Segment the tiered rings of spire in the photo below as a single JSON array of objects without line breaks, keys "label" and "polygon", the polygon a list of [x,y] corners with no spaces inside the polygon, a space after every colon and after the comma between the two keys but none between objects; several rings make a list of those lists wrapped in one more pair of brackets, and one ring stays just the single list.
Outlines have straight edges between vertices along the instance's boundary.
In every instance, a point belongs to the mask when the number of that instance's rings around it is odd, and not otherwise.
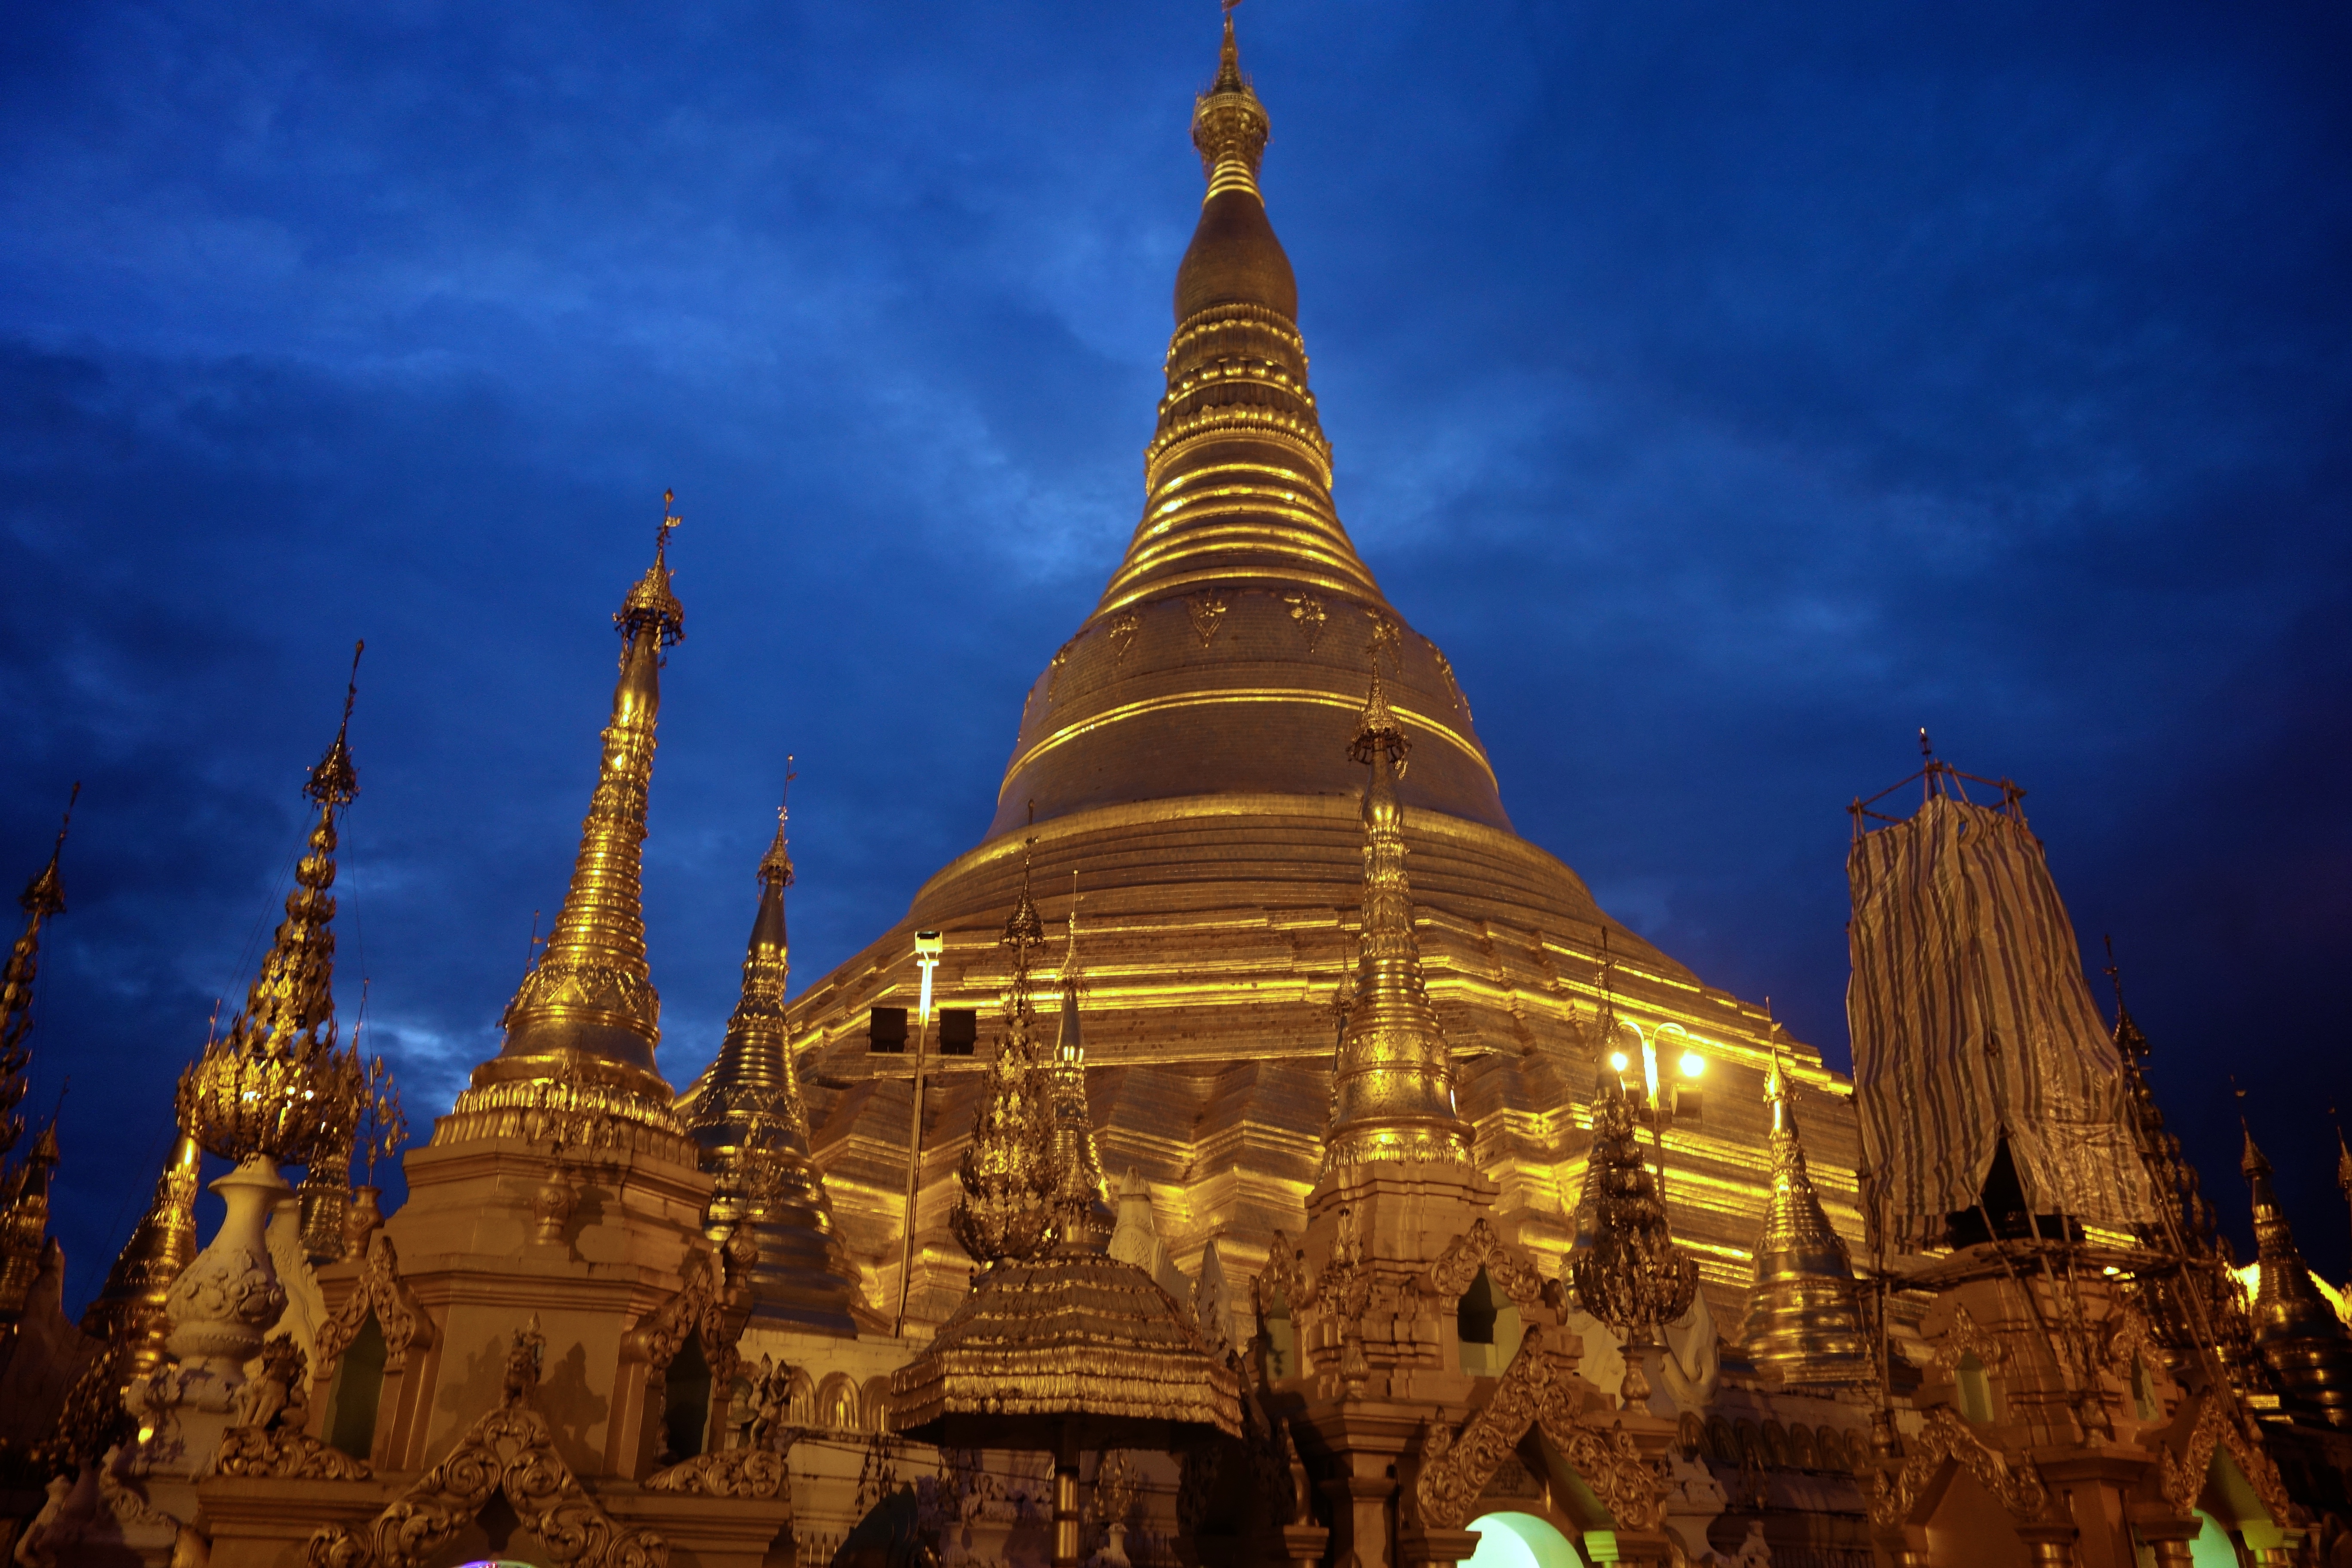
[{"label": "tiered rings of spire", "polygon": [[665,651],[683,638],[683,609],[672,591],[666,543],[680,520],[667,511],[673,494],[666,491],[654,561],[613,617],[624,642],[610,721],[603,733],[603,758],[569,889],[545,947],[505,1012],[503,1050],[476,1069],[471,1085],[436,1130],[436,1144],[504,1132],[559,1137],[570,1144],[656,1142],[675,1154],[684,1132],[671,1108],[672,1091],[656,1068],[660,1007],[647,960],[641,889],[642,861]]},{"label": "tiered rings of spire", "polygon": [[1812,1185],[1795,1115],[1793,1087],[1777,1058],[1767,1074],[1766,1097],[1771,1114],[1772,1184],[1755,1258],[1755,1277],[1740,1341],[1758,1366],[1780,1372],[1790,1384],[1861,1384],[1875,1378],[1871,1346],[1861,1321],[1850,1256],[1845,1244],[1832,1226]]},{"label": "tiered rings of spire", "polygon": [[17,1110],[26,1091],[34,984],[37,977],[40,935],[45,922],[66,909],[58,865],[80,785],[76,783],[48,861],[18,899],[26,921],[0,974],[0,1156],[7,1155],[22,1134],[25,1123]]}]

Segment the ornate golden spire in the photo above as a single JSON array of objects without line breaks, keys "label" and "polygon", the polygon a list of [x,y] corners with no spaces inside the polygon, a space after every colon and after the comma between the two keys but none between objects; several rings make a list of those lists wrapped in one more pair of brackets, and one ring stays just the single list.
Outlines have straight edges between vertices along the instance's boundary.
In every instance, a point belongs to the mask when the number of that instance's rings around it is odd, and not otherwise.
[{"label": "ornate golden spire", "polygon": [[1059,1171],[1055,1155],[1054,1085],[1035,1049],[1032,969],[1036,953],[1045,944],[1042,922],[1030,894],[1030,862],[1025,852],[1021,889],[1001,940],[1013,960],[1005,1003],[1005,1028],[976,1107],[974,1131],[958,1172],[963,1193],[950,1214],[950,1228],[967,1253],[984,1267],[1028,1258],[1046,1248],[1053,1237]]},{"label": "ornate golden spire", "polygon": [[1209,184],[1203,205],[1226,190],[1240,190],[1257,197],[1256,175],[1270,132],[1270,121],[1249,83],[1242,75],[1231,7],[1225,10],[1218,74],[1209,90],[1197,97],[1191,132]]},{"label": "ornate golden spire", "polygon": [[39,936],[45,921],[66,909],[58,867],[80,785],[76,782],[51,854],[44,868],[29,882],[18,901],[27,915],[26,924],[0,973],[0,1155],[7,1154],[22,1133],[25,1122],[16,1110],[26,1092],[29,1049],[26,1041],[32,1026],[31,1006],[37,967]]},{"label": "ornate golden spire", "polygon": [[51,1181],[60,1158],[53,1115],[22,1161],[0,1185],[0,1327],[20,1321],[45,1250]]},{"label": "ornate golden spire", "polygon": [[1755,1269],[1742,1336],[1748,1354],[1760,1369],[1778,1370],[1790,1384],[1862,1383],[1874,1378],[1870,1348],[1860,1321],[1850,1258],[1843,1241],[1832,1227],[1810,1180],[1793,1108],[1793,1089],[1776,1054],[1767,1076],[1765,1097],[1771,1112],[1772,1186],[1755,1259]]},{"label": "ornate golden spire", "polygon": [[665,650],[683,638],[682,609],[672,591],[666,542],[680,520],[667,511],[673,493],[666,491],[654,562],[613,617],[624,641],[610,722],[603,733],[603,759],[569,889],[546,945],[505,1012],[506,1040],[499,1055],[478,1068],[454,1114],[436,1132],[436,1142],[473,1131],[473,1113],[562,1100],[566,1106],[676,1132],[670,1089],[656,1068],[660,1007],[647,963],[641,889],[642,856]]},{"label": "ornate golden spire", "polygon": [[162,1364],[169,1325],[163,1307],[170,1288],[198,1253],[194,1206],[202,1153],[194,1139],[181,1131],[156,1184],[152,1203],[115,1261],[100,1293],[88,1306],[79,1323],[83,1331],[121,1350],[129,1357],[121,1376],[125,1382],[146,1375]]},{"label": "ornate golden spire", "polygon": [[285,913],[241,1011],[181,1078],[177,1098],[177,1121],[204,1149],[238,1163],[257,1155],[299,1165],[341,1146],[346,1154],[364,1089],[364,1074],[353,1053],[338,1052],[332,982],[338,815],[357,796],[358,782],[347,742],[362,643],[357,646],[339,731],[301,790],[318,812]]},{"label": "ornate golden spire", "polygon": [[841,1258],[828,1193],[810,1156],[807,1121],[792,1057],[785,1011],[789,968],[784,893],[794,879],[787,842],[787,810],[780,806],[775,838],[759,864],[760,900],[747,946],[740,994],[717,1058],[692,1105],[688,1129],[701,1149],[704,1168],[719,1178],[706,1226],[714,1240],[739,1235],[758,1247],[749,1272],[755,1320],[848,1334],[856,1330],[850,1308],[858,1292],[853,1268]]},{"label": "ornate golden spire", "polygon": [[1053,1068],[1054,1156],[1058,1171],[1055,1226],[1061,1242],[1102,1248],[1117,1225],[1108,1203],[1087,1095],[1085,1061],[1078,1002],[1087,982],[1077,962],[1077,873],[1074,868],[1068,943],[1059,980],[1062,1000],[1060,1027]]},{"label": "ornate golden spire", "polygon": [[1666,1208],[1643,1157],[1633,1110],[1613,1068],[1603,1067],[1599,1076],[1581,1210],[1591,1213],[1591,1236],[1580,1236],[1568,1261],[1568,1274],[1584,1310],[1623,1335],[1627,1354],[1622,1397],[1630,1405],[1647,1398],[1649,1386],[1637,1352],[1651,1342],[1662,1325],[1672,1322],[1689,1309],[1698,1285],[1696,1265],[1673,1243]]},{"label": "ornate golden spire", "polygon": [[1406,872],[1402,806],[1394,785],[1407,767],[1412,742],[1386,701],[1376,659],[1368,700],[1349,755],[1371,770],[1363,799],[1364,874],[1356,982],[1338,1049],[1333,1089],[1335,1110],[1323,1169],[1351,1163],[1400,1160],[1469,1164],[1473,1134],[1455,1110],[1452,1059],[1427,997],[1413,926],[1413,908]]},{"label": "ornate golden spire", "polygon": [[2252,1311],[2256,1344],[2276,1374],[2285,1397],[2315,1412],[2334,1426],[2352,1426],[2352,1336],[2316,1287],[2297,1246],[2273,1184],[2273,1168],[2253,1140],[2249,1127],[2246,1131],[2241,1169],[2250,1186],[2259,1267],[2259,1284]]}]

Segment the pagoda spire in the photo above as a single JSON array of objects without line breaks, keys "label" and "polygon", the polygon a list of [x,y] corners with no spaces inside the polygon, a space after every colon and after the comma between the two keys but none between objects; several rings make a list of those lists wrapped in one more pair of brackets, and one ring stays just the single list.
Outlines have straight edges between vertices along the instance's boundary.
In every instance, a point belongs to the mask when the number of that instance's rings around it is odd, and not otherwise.
[{"label": "pagoda spire", "polygon": [[624,645],[598,779],[583,825],[571,883],[549,939],[502,1017],[506,1037],[500,1054],[480,1066],[436,1141],[470,1130],[471,1113],[562,1099],[572,1109],[676,1132],[671,1090],[656,1068],[660,1002],[649,977],[641,887],[643,852],[665,651],[683,638],[683,616],[667,561],[667,540],[680,520],[668,510],[674,495],[666,490],[654,561],[613,617]]},{"label": "pagoda spire", "polygon": [[66,905],[58,868],[80,785],[75,782],[51,854],[45,867],[27,885],[18,900],[27,919],[0,974],[0,1155],[5,1155],[22,1134],[25,1122],[16,1110],[28,1089],[29,1049],[27,1040],[33,1022],[31,1007],[37,968],[39,938],[47,919],[65,910]]},{"label": "pagoda spire", "polygon": [[79,1322],[84,1332],[101,1339],[127,1355],[123,1382],[143,1377],[163,1363],[169,1324],[163,1306],[170,1288],[198,1254],[194,1205],[200,1173],[201,1151],[194,1137],[177,1131],[171,1155],[158,1179],[151,1204],[111,1267],[103,1287],[86,1310]]},{"label": "pagoda spire", "polygon": [[1068,942],[1058,982],[1061,996],[1060,1026],[1053,1068],[1054,1154],[1058,1173],[1055,1223],[1062,1242],[1102,1247],[1118,1223],[1106,1199],[1106,1188],[1087,1099],[1079,1001],[1087,982],[1077,961],[1078,913],[1077,872],[1074,868],[1072,904],[1068,919]]},{"label": "pagoda spire", "polygon": [[740,992],[716,1060],[692,1102],[687,1129],[701,1149],[703,1168],[718,1177],[706,1227],[715,1241],[735,1237],[751,1241],[759,1252],[747,1275],[753,1292],[752,1321],[845,1334],[856,1331],[850,1307],[859,1293],[853,1268],[841,1257],[829,1195],[810,1154],[808,1125],[793,1058],[785,1014],[789,965],[784,893],[795,878],[788,847],[788,811],[780,805],[775,837],[756,868],[761,895],[747,945]]},{"label": "pagoda spire", "polygon": [[54,1113],[24,1157],[0,1185],[0,1329],[21,1321],[47,1243],[47,1228],[52,1179],[60,1160]]},{"label": "pagoda spire", "polygon": [[2352,1427],[2352,1335],[2320,1292],[2295,1241],[2274,1189],[2273,1166],[2256,1144],[2248,1125],[2240,1168],[2249,1184],[2257,1248],[2259,1281],[2252,1310],[2255,1342],[2278,1378],[2284,1396],[2317,1413],[2332,1426]]},{"label": "pagoda spire", "polygon": [[1755,1256],[1755,1269],[1742,1336],[1747,1352],[1759,1368],[1779,1371],[1790,1384],[1864,1383],[1875,1376],[1869,1345],[1861,1323],[1849,1251],[1831,1225],[1811,1181],[1794,1110],[1794,1089],[1777,1053],[1766,1076],[1765,1099],[1770,1111],[1771,1190]]},{"label": "pagoda spire", "polygon": [[1363,797],[1364,874],[1355,983],[1336,1056],[1333,1120],[1323,1166],[1398,1160],[1470,1165],[1472,1135],[1454,1107],[1453,1062],[1427,995],[1413,925],[1413,906],[1406,872],[1402,807],[1395,788],[1408,763],[1412,742],[1385,699],[1376,657],[1369,694],[1349,755],[1371,772]]},{"label": "pagoda spire", "polygon": [[177,1094],[177,1123],[206,1150],[236,1162],[264,1154],[273,1163],[329,1163],[339,1147],[347,1161],[364,1079],[354,1052],[339,1052],[332,984],[339,817],[356,797],[360,785],[347,741],[363,642],[357,644],[338,731],[301,789],[317,812],[280,922],[241,1008],[226,1029],[209,1041],[201,1058],[182,1075]]},{"label": "pagoda spire", "polygon": [[1034,1045],[1034,963],[1045,942],[1042,921],[1029,891],[1034,838],[1024,854],[1021,888],[1000,940],[1011,957],[1003,1030],[992,1068],[982,1079],[972,1136],[958,1171],[962,1192],[950,1214],[950,1229],[968,1254],[985,1269],[1001,1262],[1026,1260],[1046,1248],[1053,1240],[1059,1172],[1055,1155],[1054,1085]]}]

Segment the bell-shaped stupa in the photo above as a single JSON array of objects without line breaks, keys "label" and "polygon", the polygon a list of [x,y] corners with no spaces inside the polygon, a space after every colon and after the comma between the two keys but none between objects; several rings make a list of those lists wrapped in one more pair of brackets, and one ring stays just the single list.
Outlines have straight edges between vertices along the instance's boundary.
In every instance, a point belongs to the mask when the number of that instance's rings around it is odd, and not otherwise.
[{"label": "bell-shaped stupa", "polygon": [[[1177,270],[1164,394],[1145,449],[1143,515],[1096,605],[1029,689],[987,838],[923,885],[904,919],[793,1003],[793,1038],[805,1063],[813,1143],[849,1247],[897,1294],[907,1196],[910,1085],[919,1051],[898,1047],[922,991],[914,933],[943,932],[933,1042],[926,1061],[911,1316],[939,1322],[963,1293],[969,1266],[945,1224],[985,1058],[959,1061],[1005,991],[1008,958],[996,939],[1033,839],[1036,886],[1058,889],[1075,870],[1087,916],[1087,1047],[1105,1164],[1142,1170],[1166,1218],[1169,1250],[1190,1270],[1213,1237],[1226,1268],[1255,1272],[1275,1228],[1300,1228],[1331,1111],[1336,1000],[1355,967],[1363,888],[1362,770],[1349,760],[1368,674],[1375,666],[1412,763],[1396,777],[1428,1009],[1454,1064],[1458,1109],[1523,1242],[1559,1256],[1571,1240],[1557,1195],[1581,1180],[1601,934],[1613,954],[1619,1010],[1651,1025],[1681,1022],[1708,1058],[1707,1117],[1679,1116],[1669,1142],[1706,1203],[1677,1221],[1727,1321],[1737,1317],[1771,1175],[1759,1089],[1772,1052],[1766,1012],[1708,986],[1603,913],[1574,870],[1515,833],[1454,667],[1388,599],[1342,524],[1298,319],[1298,287],[1258,183],[1271,121],[1241,66],[1229,19],[1215,78],[1194,103],[1191,128],[1208,185],[1194,234]],[[1817,1183],[1832,1218],[1857,1235],[1850,1128],[1816,1131]],[[1788,1069],[1819,1090],[1832,1083],[1816,1051],[1796,1047]]]}]

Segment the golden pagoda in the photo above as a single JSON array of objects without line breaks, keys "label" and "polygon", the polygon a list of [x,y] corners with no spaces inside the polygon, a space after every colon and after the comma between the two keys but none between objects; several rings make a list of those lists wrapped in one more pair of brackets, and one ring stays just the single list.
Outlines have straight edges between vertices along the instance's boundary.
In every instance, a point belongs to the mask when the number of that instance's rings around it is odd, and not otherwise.
[{"label": "golden pagoda", "polygon": [[[1454,666],[1387,598],[1341,522],[1298,319],[1297,287],[1259,183],[1270,118],[1244,74],[1229,17],[1214,79],[1194,103],[1192,129],[1207,183],[1195,233],[1177,270],[1164,395],[1145,452],[1143,515],[1091,615],[1051,658],[1028,693],[987,839],[926,881],[901,921],[795,999],[790,1016],[808,1090],[814,1144],[848,1247],[897,1299],[908,1177],[909,1068],[905,1056],[868,1052],[871,1009],[908,1007],[921,988],[913,933],[942,931],[939,1005],[986,1016],[1008,975],[997,929],[1030,856],[1045,888],[1077,873],[1088,916],[1088,1051],[1108,1168],[1139,1170],[1151,1187],[1170,1252],[1191,1272],[1213,1239],[1224,1268],[1256,1274],[1276,1228],[1300,1228],[1332,1100],[1332,997],[1354,966],[1364,847],[1358,818],[1362,776],[1347,750],[1375,662],[1398,730],[1415,742],[1410,773],[1393,780],[1413,872],[1424,1008],[1443,1038],[1470,1160],[1502,1186],[1500,1207],[1528,1243],[1557,1260],[1573,1240],[1559,1199],[1582,1174],[1602,937],[1615,956],[1620,1008],[1646,1025],[1682,1024],[1709,1065],[1706,1116],[1678,1115],[1667,1138],[1677,1227],[1726,1322],[1744,1300],[1770,1173],[1759,1088],[1774,1051],[1766,1011],[1711,987],[1603,913],[1574,870],[1516,834]],[[917,1321],[940,1321],[961,1294],[967,1264],[944,1224],[979,1069],[948,1059],[926,1085],[911,1303]],[[1832,1222],[1858,1237],[1851,1124],[1815,1130],[1816,1183]],[[1788,1074],[1818,1091],[1836,1082],[1813,1049],[1784,1043]]]},{"label": "golden pagoda", "polygon": [[665,510],[653,563],[614,616],[624,647],[601,763],[569,889],[549,940],[501,1019],[506,1037],[501,1053],[475,1070],[471,1085],[434,1133],[436,1143],[488,1135],[554,1117],[598,1142],[638,1142],[669,1152],[684,1132],[671,1107],[672,1092],[654,1063],[659,1038],[659,1002],[647,963],[642,901],[642,855],[666,651],[683,638],[683,610],[672,589],[666,546],[677,521]]},{"label": "golden pagoda", "polygon": [[754,1296],[753,1320],[844,1334],[854,1334],[859,1286],[854,1270],[839,1258],[829,1198],[808,1154],[808,1127],[791,1054],[786,1048],[784,1010],[790,960],[783,894],[794,878],[781,808],[777,834],[758,868],[761,897],[747,947],[740,994],[715,1062],[679,1108],[709,1170],[719,1180],[706,1226],[714,1241],[741,1235],[759,1249],[747,1275]]},{"label": "golden pagoda", "polygon": [[2352,1337],[2330,1303],[2322,1296],[2294,1239],[2273,1184],[2273,1168],[2247,1128],[2241,1168],[2249,1185],[2257,1245],[2258,1281],[2251,1311],[2255,1344],[2275,1375],[2283,1396],[2337,1427],[2352,1426]]},{"label": "golden pagoda", "polygon": [[158,1178],[150,1205],[111,1267],[103,1286],[84,1311],[79,1323],[85,1332],[126,1350],[125,1375],[143,1376],[156,1370],[165,1356],[163,1342],[169,1329],[163,1304],[172,1285],[197,1255],[195,1197],[201,1173],[201,1148],[189,1133],[177,1131],[169,1159]]},{"label": "golden pagoda", "polygon": [[1776,1064],[1767,1079],[1767,1100],[1772,1117],[1773,1186],[1757,1248],[1755,1278],[1740,1337],[1747,1354],[1759,1369],[1778,1373],[1790,1384],[1863,1384],[1876,1378],[1871,1348],[1860,1319],[1850,1253],[1830,1223],[1811,1185],[1790,1084]]},{"label": "golden pagoda", "polygon": [[[58,864],[71,820],[71,798],[50,856],[18,899],[26,921],[0,974],[0,1157],[5,1157],[22,1136],[25,1124],[18,1109],[28,1089],[29,1038],[41,933],[47,921],[66,909]],[[49,1183],[59,1158],[53,1119],[24,1159],[0,1173],[0,1351],[5,1350],[40,1268],[47,1239]]]}]

